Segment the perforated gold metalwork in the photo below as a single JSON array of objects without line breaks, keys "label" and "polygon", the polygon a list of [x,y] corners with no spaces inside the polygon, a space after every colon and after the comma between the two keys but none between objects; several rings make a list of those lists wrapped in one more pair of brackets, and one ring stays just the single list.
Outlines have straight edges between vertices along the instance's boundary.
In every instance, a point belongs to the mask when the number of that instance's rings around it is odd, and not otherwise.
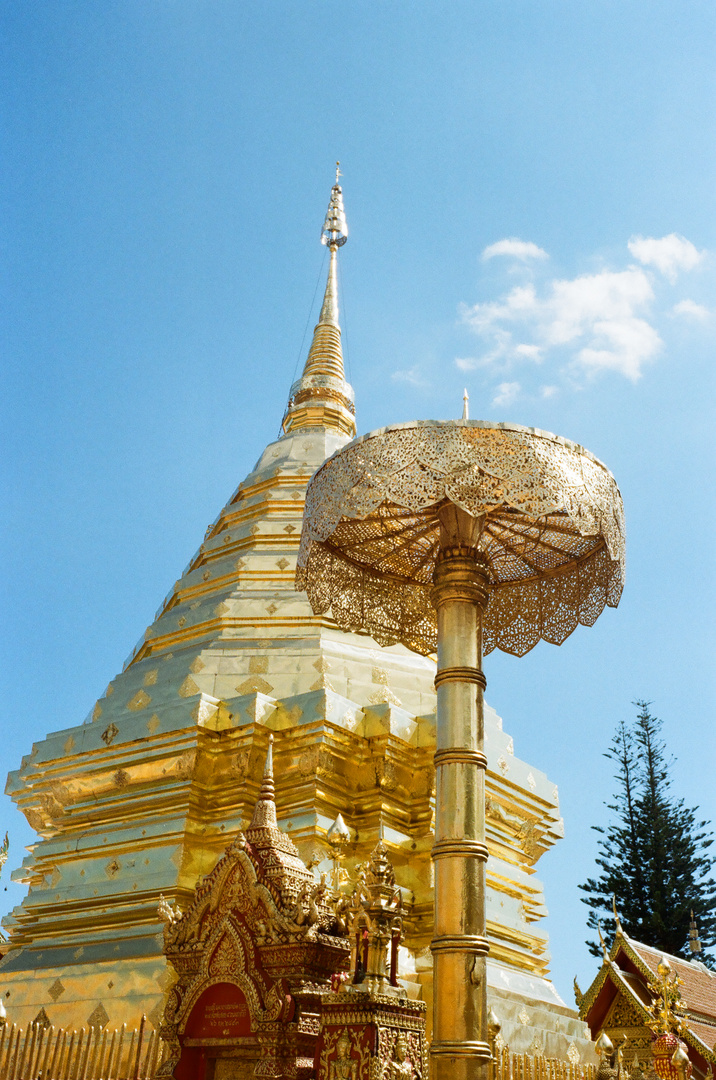
[{"label": "perforated gold metalwork", "polygon": [[527,653],[541,638],[558,645],[580,624],[592,626],[605,606],[617,607],[624,585],[625,531],[622,499],[612,474],[585,448],[549,433],[514,425],[464,420],[415,422],[381,429],[352,442],[323,464],[309,485],[296,577],[297,588],[307,590],[314,612],[331,613],[342,629],[366,629],[382,646],[400,642],[423,655],[436,652],[437,630],[430,594],[439,540],[438,509],[450,500],[484,522],[479,546],[490,568],[490,597],[484,618],[484,653],[496,648],[518,656]]}]

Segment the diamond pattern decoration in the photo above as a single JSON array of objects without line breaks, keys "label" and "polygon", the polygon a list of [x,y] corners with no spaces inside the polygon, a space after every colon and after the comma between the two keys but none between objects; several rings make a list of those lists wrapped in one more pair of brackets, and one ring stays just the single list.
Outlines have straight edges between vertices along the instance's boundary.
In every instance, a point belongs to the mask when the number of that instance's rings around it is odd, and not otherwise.
[{"label": "diamond pattern decoration", "polygon": [[115,724],[111,722],[106,729],[102,732],[101,737],[107,746],[110,746],[115,737],[119,732],[119,730]]},{"label": "diamond pattern decoration", "polygon": [[39,1028],[45,1031],[50,1025],[50,1021],[43,1006],[40,1010],[32,1022],[32,1024],[35,1028]]},{"label": "diamond pattern decoration", "polygon": [[58,977],[49,988],[48,993],[52,1001],[56,1002],[65,991],[65,987]]},{"label": "diamond pattern decoration", "polygon": [[191,676],[187,676],[180,686],[178,692],[181,697],[185,698],[193,696],[200,693],[200,689],[194,680]]},{"label": "diamond pattern decoration", "polygon": [[143,690],[139,690],[130,700],[127,704],[127,708],[133,711],[139,711],[147,706],[151,701],[151,697]]},{"label": "diamond pattern decoration", "polygon": [[254,675],[249,677],[243,682],[235,687],[236,691],[241,695],[258,692],[266,695],[270,694],[274,687],[264,679],[259,676]]},{"label": "diamond pattern decoration", "polygon": [[103,1029],[109,1021],[109,1017],[101,1001],[87,1019],[87,1023],[90,1028],[96,1028]]}]

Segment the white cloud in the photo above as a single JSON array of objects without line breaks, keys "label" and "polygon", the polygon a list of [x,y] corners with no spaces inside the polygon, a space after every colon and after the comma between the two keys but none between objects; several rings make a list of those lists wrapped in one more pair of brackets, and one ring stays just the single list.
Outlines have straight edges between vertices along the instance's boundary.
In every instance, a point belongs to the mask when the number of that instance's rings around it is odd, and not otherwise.
[{"label": "white cloud", "polygon": [[676,315],[681,315],[701,321],[704,321],[711,317],[712,312],[706,307],[698,304],[690,299],[686,299],[674,305],[672,312]]},{"label": "white cloud", "polygon": [[520,393],[521,387],[519,382],[503,382],[498,385],[496,393],[492,401],[492,405],[497,407],[506,406],[512,403]]},{"label": "white cloud", "polygon": [[421,373],[417,365],[409,369],[397,370],[391,374],[392,381],[399,382],[403,382],[417,388],[425,388],[429,386],[428,382]]},{"label": "white cloud", "polygon": [[[663,344],[657,332],[647,319],[654,295],[648,274],[638,266],[621,271],[603,271],[570,279],[552,280],[544,296],[540,296],[533,284],[514,287],[501,300],[463,308],[463,319],[482,337],[490,340],[492,347],[480,363],[500,364],[505,368],[518,361],[541,360],[545,350],[566,347],[572,351],[572,363],[591,374],[601,370],[615,370],[634,382],[639,378],[646,363],[654,358]],[[513,344],[513,325],[519,330],[520,345]]]},{"label": "white cloud", "polygon": [[482,259],[486,261],[497,256],[506,256],[524,261],[530,259],[548,259],[548,253],[534,243],[513,237],[503,239],[488,246],[482,251]]},{"label": "white cloud", "polygon": [[542,358],[543,350],[540,346],[532,344],[520,344],[514,347],[514,353],[516,357],[532,360],[539,362]]},{"label": "white cloud", "polygon": [[682,236],[673,233],[661,238],[634,236],[628,241],[628,250],[642,265],[653,266],[673,282],[679,270],[691,270],[704,258],[705,252],[699,252],[693,244]]},{"label": "white cloud", "polygon": [[547,399],[554,397],[558,392],[558,387],[554,385],[543,385],[540,392],[542,398]]}]

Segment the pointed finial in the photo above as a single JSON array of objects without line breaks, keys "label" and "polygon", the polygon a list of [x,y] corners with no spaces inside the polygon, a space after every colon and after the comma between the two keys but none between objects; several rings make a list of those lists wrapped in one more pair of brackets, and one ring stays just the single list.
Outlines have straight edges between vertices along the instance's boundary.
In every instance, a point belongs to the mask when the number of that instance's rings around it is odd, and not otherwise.
[{"label": "pointed finial", "polygon": [[469,397],[466,387],[463,394],[463,407],[462,420],[469,420]]},{"label": "pointed finial", "polygon": [[337,179],[341,174],[337,162],[336,181],[332,188],[327,212],[321,232],[321,242],[330,249],[330,260],[326,286],[320,313],[302,375],[291,387],[288,405],[281,424],[286,435],[299,428],[326,427],[339,431],[351,438],[356,434],[353,390],[345,379],[339,318],[337,261],[339,248],[347,242],[348,234],[342,191]]},{"label": "pointed finial", "polygon": [[273,771],[273,751],[274,735],[270,734],[268,740],[268,745],[259,799],[268,799],[273,800],[275,796],[275,789]]},{"label": "pointed finial", "polygon": [[608,962],[609,959],[608,952],[604,938],[602,932],[601,923],[597,920],[597,925],[598,933],[602,949],[604,962]]},{"label": "pointed finial", "polygon": [[336,163],[336,171],[335,184],[338,185],[339,179],[343,174],[340,170],[340,163],[338,160]]},{"label": "pointed finial", "polygon": [[616,934],[623,934],[622,928],[616,905],[616,896],[613,892],[612,901],[612,905],[616,928]]},{"label": "pointed finial", "polygon": [[275,789],[273,771],[273,748],[274,736],[270,733],[269,738],[261,787],[249,830],[262,827],[278,828],[275,802]]},{"label": "pointed finial", "polygon": [[338,182],[338,178],[341,174],[337,162],[336,180],[332,188],[328,208],[321,235],[321,242],[332,250],[345,244],[348,237],[348,231],[343,202],[342,189]]}]

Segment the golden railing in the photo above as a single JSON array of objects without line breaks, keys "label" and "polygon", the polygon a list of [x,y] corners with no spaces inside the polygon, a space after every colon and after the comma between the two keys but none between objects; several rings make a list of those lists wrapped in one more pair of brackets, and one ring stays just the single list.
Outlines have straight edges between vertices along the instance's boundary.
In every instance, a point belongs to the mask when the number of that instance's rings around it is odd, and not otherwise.
[{"label": "golden railing", "polygon": [[151,1080],[166,1055],[166,1046],[154,1030],[147,1032],[146,1017],[142,1018],[138,1029],[127,1029],[126,1025],[114,1030],[96,1028],[58,1029],[31,1024],[24,1030],[16,1025],[6,1025],[0,1029],[0,1080]]},{"label": "golden railing", "polygon": [[493,1049],[493,1059],[489,1066],[489,1080],[596,1080],[597,1066],[589,1063],[582,1064],[538,1055],[511,1053],[508,1046]]},{"label": "golden railing", "polygon": [[[166,1057],[167,1047],[154,1030],[146,1032],[146,1018],[142,1017],[139,1028],[127,1029],[125,1024],[119,1029],[56,1029],[32,1024],[25,1030],[13,1024],[0,1028],[0,1080],[153,1080],[155,1073]],[[592,1064],[578,1064],[537,1055],[513,1053],[506,1047],[493,1049],[494,1057],[489,1066],[489,1080],[596,1080],[596,1066]]]}]

